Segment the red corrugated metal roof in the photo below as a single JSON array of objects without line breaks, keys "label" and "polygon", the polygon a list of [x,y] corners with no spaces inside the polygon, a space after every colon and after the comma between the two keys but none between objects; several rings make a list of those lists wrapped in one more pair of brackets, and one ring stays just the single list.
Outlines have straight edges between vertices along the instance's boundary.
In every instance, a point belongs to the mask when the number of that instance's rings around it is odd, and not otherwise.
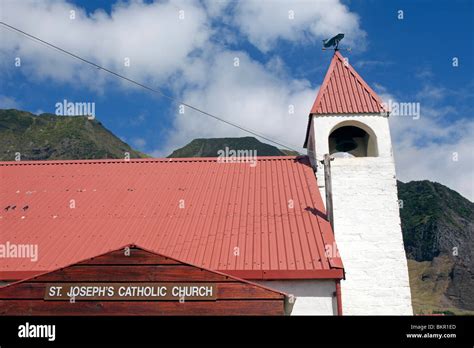
[{"label": "red corrugated metal roof", "polygon": [[[0,162],[0,244],[38,244],[39,258],[36,263],[22,257],[0,259],[0,279],[16,279],[51,270],[130,244],[142,245],[148,249],[192,264],[248,279],[325,278],[339,278],[343,276],[342,264],[339,257],[326,256],[325,247],[335,247],[334,237],[329,223],[324,217],[324,208],[314,174],[307,157],[259,157],[256,167],[246,163],[220,163],[214,158],[62,161],[20,162]],[[72,199],[76,208],[70,209]]]},{"label": "red corrugated metal roof", "polygon": [[381,99],[379,97],[353,68],[350,64],[345,64],[342,55],[336,50],[330,65],[311,110],[311,114],[345,114],[368,113],[380,113],[385,111],[382,105]]}]

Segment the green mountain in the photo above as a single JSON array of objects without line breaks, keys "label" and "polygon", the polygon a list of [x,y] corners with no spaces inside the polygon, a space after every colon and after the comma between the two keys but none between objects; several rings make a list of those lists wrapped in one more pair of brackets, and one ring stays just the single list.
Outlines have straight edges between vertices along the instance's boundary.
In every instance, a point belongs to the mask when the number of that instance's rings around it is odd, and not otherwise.
[{"label": "green mountain", "polygon": [[278,156],[297,155],[297,153],[286,150],[280,150],[274,146],[263,143],[253,137],[243,137],[239,138],[216,138],[204,139],[206,138],[195,139],[188,144],[181,148],[176,150],[171,155],[167,156],[171,158],[182,157],[218,157],[220,151],[225,151],[226,149],[233,150],[252,150],[252,155],[263,156]]},{"label": "green mountain", "polygon": [[474,204],[456,192],[441,184],[425,180],[406,183],[398,182],[399,198],[403,203],[400,212],[402,220],[402,227],[404,235],[406,252],[408,257],[417,261],[424,261],[431,260],[443,252],[453,253],[453,248],[458,248],[458,253],[466,255],[473,248],[464,243],[471,237],[473,225],[472,221]]},{"label": "green mountain", "polygon": [[101,123],[95,120],[90,120],[83,116],[59,116],[44,113],[38,116],[28,112],[11,109],[0,109],[0,161],[14,161],[17,153],[19,153],[21,160],[99,159],[110,158],[124,158],[126,152],[130,153],[130,158],[146,157],[146,155],[134,150],[104,127]]},{"label": "green mountain", "polygon": [[403,202],[400,208],[400,212],[405,248],[408,260],[414,308],[417,313],[448,312],[474,314],[474,267],[474,259],[473,220],[474,204],[456,192],[443,185],[425,180],[406,183],[398,182],[399,199]]}]

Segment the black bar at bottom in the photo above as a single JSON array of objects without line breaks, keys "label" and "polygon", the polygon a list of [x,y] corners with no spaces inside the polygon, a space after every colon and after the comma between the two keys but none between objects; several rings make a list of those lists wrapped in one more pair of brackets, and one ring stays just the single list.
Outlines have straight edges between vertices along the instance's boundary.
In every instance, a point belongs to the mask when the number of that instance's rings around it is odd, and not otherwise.
[{"label": "black bar at bottom", "polygon": [[[199,344],[249,343],[258,344],[360,344],[396,344],[435,345],[440,344],[473,346],[474,316],[428,316],[400,317],[388,316],[378,317],[344,316],[342,317],[0,317],[0,346],[3,348],[18,344],[24,345],[53,344],[134,344]],[[47,327],[32,327],[32,325],[55,325],[54,340],[47,333]],[[42,332],[45,337],[19,337],[19,335],[35,335]],[[28,327],[30,332],[26,333]]]}]

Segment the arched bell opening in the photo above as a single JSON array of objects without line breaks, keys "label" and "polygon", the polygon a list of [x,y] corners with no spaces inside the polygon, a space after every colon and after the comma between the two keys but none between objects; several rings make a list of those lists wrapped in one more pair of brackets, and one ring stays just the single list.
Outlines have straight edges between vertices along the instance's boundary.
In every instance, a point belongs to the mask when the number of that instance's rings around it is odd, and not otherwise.
[{"label": "arched bell opening", "polygon": [[329,153],[335,157],[374,157],[378,156],[376,138],[372,131],[367,126],[367,131],[360,127],[353,125],[341,125],[333,130],[330,134],[328,139],[329,145]]}]

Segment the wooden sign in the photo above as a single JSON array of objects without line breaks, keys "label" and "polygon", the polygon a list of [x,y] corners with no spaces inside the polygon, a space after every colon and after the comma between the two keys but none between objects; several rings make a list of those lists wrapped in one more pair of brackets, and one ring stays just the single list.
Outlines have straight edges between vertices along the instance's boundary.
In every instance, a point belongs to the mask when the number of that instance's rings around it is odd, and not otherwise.
[{"label": "wooden sign", "polygon": [[52,284],[46,284],[44,298],[46,300],[66,301],[77,300],[92,301],[90,300],[105,301],[132,301],[136,300],[157,301],[170,301],[174,300],[178,301],[195,300],[216,300],[217,297],[216,284],[212,283],[56,283]]},{"label": "wooden sign", "polygon": [[5,286],[0,286],[0,315],[79,316],[97,315],[101,316],[192,315],[285,315],[285,297],[283,293],[218,272],[202,268],[131,245],[85,260]]}]

